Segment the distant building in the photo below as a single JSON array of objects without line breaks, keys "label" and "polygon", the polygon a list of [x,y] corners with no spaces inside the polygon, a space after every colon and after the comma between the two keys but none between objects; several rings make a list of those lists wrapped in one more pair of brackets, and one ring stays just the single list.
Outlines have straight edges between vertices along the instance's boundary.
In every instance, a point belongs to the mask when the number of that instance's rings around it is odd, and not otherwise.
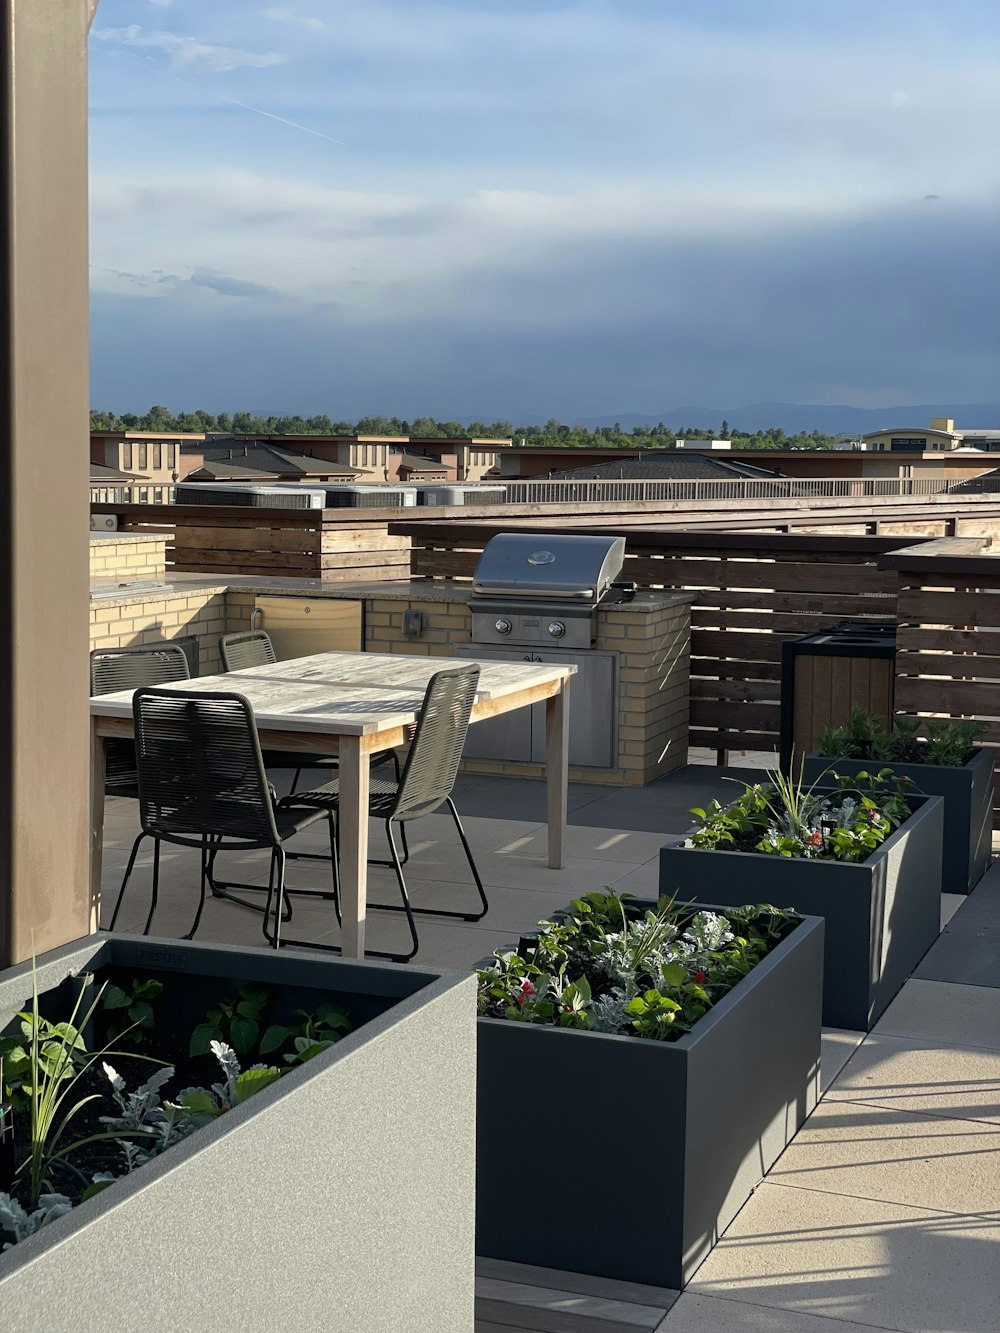
[{"label": "distant building", "polygon": [[332,461],[299,454],[273,445],[250,441],[224,444],[214,441],[197,446],[197,465],[186,472],[185,481],[288,481],[347,482],[368,479],[357,470]]},{"label": "distant building", "polygon": [[548,473],[551,480],[646,480],[650,481],[727,480],[742,479],[771,480],[784,474],[774,470],[731,459],[724,459],[691,452],[644,450],[629,457],[601,463],[590,463],[584,467]]},{"label": "distant building", "polygon": [[364,476],[364,481],[397,483],[406,479],[407,467],[401,467],[403,459],[422,457],[446,469],[443,478],[437,474],[427,479],[461,482],[478,482],[495,465],[500,452],[511,447],[510,439],[460,438],[427,438],[413,439],[403,436],[266,435],[237,435],[231,436],[233,443],[248,442],[273,443],[295,450],[302,454],[330,460],[372,475]]},{"label": "distant building", "polygon": [[90,457],[92,462],[116,469],[126,473],[138,473],[154,484],[171,484],[182,477],[182,446],[203,441],[205,436],[192,434],[109,430],[91,430],[90,435]]}]

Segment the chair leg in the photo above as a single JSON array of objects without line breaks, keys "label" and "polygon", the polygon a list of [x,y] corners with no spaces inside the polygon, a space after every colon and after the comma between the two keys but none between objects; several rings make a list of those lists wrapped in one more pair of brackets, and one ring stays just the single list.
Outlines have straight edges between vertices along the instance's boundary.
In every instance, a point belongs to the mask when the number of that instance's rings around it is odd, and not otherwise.
[{"label": "chair leg", "polygon": [[132,873],[140,844],[147,835],[145,832],[140,832],[134,842],[119,893],[108,929],[109,933],[114,930],[129,879]]},{"label": "chair leg", "polygon": [[212,863],[217,849],[211,847],[209,840],[205,839],[202,844],[201,856],[200,899],[194,920],[190,930],[183,938],[192,940],[199,926],[206,899],[206,890],[210,880]]},{"label": "chair leg", "polygon": [[339,852],[335,811],[331,809],[328,813],[328,819],[330,843],[330,857],[332,872],[334,909],[337,919],[338,925],[342,925],[342,915],[340,897]]},{"label": "chair leg", "polygon": [[406,830],[406,826],[405,821],[399,824],[401,841],[403,851],[403,855],[400,862],[405,865],[409,860],[409,851]]},{"label": "chair leg", "polygon": [[419,946],[415,923],[403,874],[401,861],[396,846],[392,831],[392,820],[386,820],[386,831],[395,871],[401,895],[402,903],[408,922],[412,946],[410,952],[404,955],[392,955],[393,961],[402,962],[409,961],[416,953]]},{"label": "chair leg", "polygon": [[301,767],[295,770],[289,793],[291,795],[296,792],[298,783],[302,771]]},{"label": "chair leg", "polygon": [[482,910],[475,914],[466,915],[466,919],[472,921],[479,920],[487,913],[489,905],[484,887],[454,801],[448,796],[446,802],[452,816],[471,870],[482,906]]},{"label": "chair leg", "polygon": [[[208,884],[214,897],[228,900],[247,909],[259,912],[263,910],[259,905],[236,896],[231,890],[236,889],[244,892],[271,893],[270,886],[235,881],[219,880],[214,877],[214,861],[220,849],[216,846],[211,852],[208,860],[207,877]],[[283,920],[287,922],[292,916],[291,892],[286,891],[283,898]],[[296,890],[303,896],[330,898],[330,893],[312,890]],[[317,858],[326,860],[325,855]]]},{"label": "chair leg", "polygon": [[[481,920],[488,910],[488,902],[484,887],[469,844],[453,801],[449,796],[446,800],[461,841],[466,857],[472,873],[481,905],[481,910],[474,913],[453,910],[424,907],[409,907],[405,909],[397,904],[387,904],[369,900],[368,907],[372,910],[394,911],[407,910],[414,915],[446,917],[470,921]],[[391,821],[387,821],[387,833],[391,850],[395,859],[397,857],[390,826]],[[394,862],[372,860],[369,864],[384,865],[388,864],[396,868]],[[404,848],[405,848],[405,822],[399,820]],[[405,856],[399,863],[405,865]]]},{"label": "chair leg", "polygon": [[160,860],[160,839],[154,836],[154,854],[152,878],[151,904],[143,932],[144,937],[149,935],[158,901],[159,868]]},{"label": "chair leg", "polygon": [[275,925],[273,946],[276,951],[280,948],[280,930],[282,915],[280,908],[281,904],[287,902],[287,896],[285,892],[285,878],[286,856],[283,848],[279,846],[274,849],[273,858],[277,868]]}]

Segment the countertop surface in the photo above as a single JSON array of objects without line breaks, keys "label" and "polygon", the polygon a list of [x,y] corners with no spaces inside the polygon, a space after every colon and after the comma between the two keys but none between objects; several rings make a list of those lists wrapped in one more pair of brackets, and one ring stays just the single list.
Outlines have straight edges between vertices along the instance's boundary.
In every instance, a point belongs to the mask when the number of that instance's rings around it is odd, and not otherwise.
[{"label": "countertop surface", "polygon": [[[434,603],[467,603],[472,596],[472,583],[449,580],[436,580],[331,583],[318,579],[230,575],[214,578],[201,574],[175,574],[168,570],[166,583],[97,588],[91,591],[91,601],[105,606],[109,603],[121,604],[202,594],[210,595],[227,591],[346,600]],[[694,602],[694,593],[669,590],[640,591],[632,602],[624,605],[633,610],[655,611]]]}]

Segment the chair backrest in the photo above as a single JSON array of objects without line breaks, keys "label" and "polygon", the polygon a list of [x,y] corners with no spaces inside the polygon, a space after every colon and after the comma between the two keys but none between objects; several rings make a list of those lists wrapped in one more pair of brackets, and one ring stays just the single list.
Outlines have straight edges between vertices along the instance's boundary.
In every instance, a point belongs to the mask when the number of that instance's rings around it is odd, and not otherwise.
[{"label": "chair backrest", "polygon": [[246,845],[277,845],[279,839],[253,711],[249,701],[239,694],[142,688],[133,696],[133,708],[141,826],[144,831],[178,841],[198,841],[203,834],[215,834],[246,840]]},{"label": "chair backrest", "polygon": [[124,648],[101,648],[93,650],[90,655],[91,695],[98,696],[130,688],[162,684],[190,678],[190,669],[187,656],[180,646],[166,643]]},{"label": "chair backrest", "polygon": [[[189,661],[182,647],[166,643],[127,648],[94,649],[90,655],[90,686],[92,697],[132,688],[163,684],[190,678]],[[135,796],[137,787],[137,769],[134,743],[129,740],[111,738],[106,743],[106,792],[112,795]]]},{"label": "chair backrest", "polygon": [[475,699],[480,669],[477,663],[459,668],[438,672],[429,681],[409,752],[401,777],[392,817],[398,819],[413,819],[432,812],[449,796],[454,786]]},{"label": "chair backrest", "polygon": [[269,635],[263,630],[251,630],[227,635],[220,637],[219,646],[223,669],[227,672],[271,664],[277,661]]}]

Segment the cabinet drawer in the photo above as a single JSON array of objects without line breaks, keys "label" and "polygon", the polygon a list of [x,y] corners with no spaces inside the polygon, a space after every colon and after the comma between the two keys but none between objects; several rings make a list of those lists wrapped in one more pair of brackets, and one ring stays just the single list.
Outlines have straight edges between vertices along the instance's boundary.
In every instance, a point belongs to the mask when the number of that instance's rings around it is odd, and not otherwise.
[{"label": "cabinet drawer", "polygon": [[328,651],[363,651],[363,602],[326,598],[304,598],[284,596],[257,596],[255,600],[254,627],[265,630],[270,635],[277,659],[286,660]]}]

